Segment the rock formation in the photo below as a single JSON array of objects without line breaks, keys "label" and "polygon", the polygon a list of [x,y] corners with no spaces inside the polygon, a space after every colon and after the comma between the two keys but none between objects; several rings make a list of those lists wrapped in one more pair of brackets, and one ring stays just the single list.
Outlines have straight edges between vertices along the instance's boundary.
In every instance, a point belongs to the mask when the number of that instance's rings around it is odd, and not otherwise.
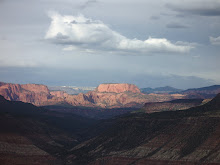
[{"label": "rock formation", "polygon": [[130,92],[137,93],[141,93],[138,87],[132,84],[102,84],[98,86],[96,90],[98,92],[106,92],[110,93],[108,92],[117,93]]},{"label": "rock formation", "polygon": [[28,84],[23,85],[6,83],[1,83],[0,90],[0,95],[4,96],[7,99],[13,101],[21,101],[31,103],[37,105],[42,105],[50,99],[50,94],[48,89],[47,86],[44,85]]},{"label": "rock formation", "polygon": [[70,95],[63,91],[49,91],[47,86],[43,85],[31,84],[24,84],[24,85],[5,83],[0,83],[0,95],[4,96],[7,100],[16,101],[21,101],[31,103],[38,106],[50,105],[65,104],[69,104],[73,106],[95,107],[106,108],[114,108],[141,107],[147,102],[156,102],[167,101],[175,99],[180,99],[185,95],[166,95],[152,94],[148,95],[141,93],[138,87],[132,84],[103,84],[99,85],[96,89],[85,94],[81,93],[77,95]]}]

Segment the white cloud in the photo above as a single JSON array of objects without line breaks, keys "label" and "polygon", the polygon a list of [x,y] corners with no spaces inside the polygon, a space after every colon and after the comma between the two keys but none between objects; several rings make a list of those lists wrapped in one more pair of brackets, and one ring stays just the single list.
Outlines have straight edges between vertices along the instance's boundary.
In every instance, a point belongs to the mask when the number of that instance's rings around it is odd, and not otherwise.
[{"label": "white cloud", "polygon": [[163,53],[186,53],[190,51],[193,47],[193,46],[189,44],[188,45],[184,44],[183,45],[174,43],[164,38],[152,38],[150,37],[146,40],[130,39],[113,30],[108,26],[102,22],[98,20],[94,20],[87,18],[82,15],[74,16],[67,15],[63,16],[57,13],[53,12],[49,14],[49,15],[52,20],[49,28],[46,34],[45,39],[46,39],[54,43],[59,44],[67,45],[67,48],[64,48],[64,50],[75,50],[77,49],[95,51],[101,51],[110,52],[114,51],[122,53],[144,54]]},{"label": "white cloud", "polygon": [[216,38],[214,37],[209,37],[211,44],[216,45],[220,45],[220,36]]}]

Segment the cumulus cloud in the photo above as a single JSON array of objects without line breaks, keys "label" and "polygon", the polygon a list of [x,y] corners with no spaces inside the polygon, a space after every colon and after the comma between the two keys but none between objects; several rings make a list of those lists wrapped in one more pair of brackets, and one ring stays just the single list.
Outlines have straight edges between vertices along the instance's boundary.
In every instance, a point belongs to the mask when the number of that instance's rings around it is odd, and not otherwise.
[{"label": "cumulus cloud", "polygon": [[67,46],[66,50],[77,49],[93,51],[106,51],[110,52],[115,51],[119,53],[130,53],[141,54],[164,53],[186,53],[190,51],[193,47],[189,44],[188,45],[184,44],[184,45],[174,43],[164,38],[153,38],[149,37],[148,39],[144,40],[134,39],[130,39],[115,31],[101,21],[97,20],[93,20],[85,17],[82,15],[73,16],[67,15],[63,16],[57,13],[52,13],[48,14],[52,20],[49,28],[46,34],[45,39],[57,44],[62,44]]},{"label": "cumulus cloud", "polygon": [[211,16],[220,16],[220,1],[218,0],[208,0],[210,1],[204,0],[185,0],[183,4],[183,1],[181,0],[177,0],[173,1],[170,0],[167,4],[166,2],[166,6],[172,10],[183,13],[194,14],[194,15]]},{"label": "cumulus cloud", "polygon": [[209,37],[211,44],[216,45],[220,45],[220,36],[216,38],[214,37]]}]

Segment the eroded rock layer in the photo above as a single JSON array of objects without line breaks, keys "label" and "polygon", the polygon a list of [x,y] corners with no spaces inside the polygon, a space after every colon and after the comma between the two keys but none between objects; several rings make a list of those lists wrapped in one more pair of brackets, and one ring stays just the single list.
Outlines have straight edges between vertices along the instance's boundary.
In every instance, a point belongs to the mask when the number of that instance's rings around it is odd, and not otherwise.
[{"label": "eroded rock layer", "polygon": [[137,107],[141,107],[147,102],[158,102],[167,101],[175,99],[179,99],[185,96],[180,94],[176,95],[169,95],[151,94],[149,95],[141,93],[138,87],[134,85],[130,84],[103,84],[99,85],[96,89],[85,94],[81,93],[77,95],[70,95],[65,92],[61,91],[49,91],[46,85],[29,84],[19,85],[21,84],[0,83],[0,95],[4,96],[7,100],[16,101],[21,101],[31,103],[38,106],[50,105],[67,104],[74,106],[94,107],[107,108],[118,108]]},{"label": "eroded rock layer", "polygon": [[132,84],[102,84],[98,86],[96,90],[98,91],[96,92],[110,92],[117,93],[130,92],[137,93],[141,93],[138,87]]}]

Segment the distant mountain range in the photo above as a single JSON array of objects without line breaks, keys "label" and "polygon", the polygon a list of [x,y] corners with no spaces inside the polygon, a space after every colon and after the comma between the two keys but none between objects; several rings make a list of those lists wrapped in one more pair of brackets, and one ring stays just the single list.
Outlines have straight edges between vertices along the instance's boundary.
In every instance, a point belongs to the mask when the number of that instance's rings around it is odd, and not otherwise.
[{"label": "distant mountain range", "polygon": [[179,92],[182,94],[187,95],[187,98],[201,98],[205,99],[207,98],[211,98],[215,97],[219,92],[220,94],[220,85],[213,85],[213,86],[198,88],[194,88],[186,90]]},{"label": "distant mountain range", "polygon": [[141,88],[141,92],[147,94],[153,93],[156,94],[172,94],[176,93],[186,95],[185,99],[186,98],[195,98],[193,99],[199,98],[204,99],[211,98],[215,97],[219,92],[220,94],[220,85],[214,85],[212,86],[205,87],[199,88],[195,88],[184,90],[174,88],[169,86],[154,88]]},{"label": "distant mountain range", "polygon": [[153,93],[158,94],[162,94],[167,93],[168,94],[181,92],[183,90],[175,88],[169,86],[165,86],[165,87],[150,88],[141,88],[141,92],[146,94]]}]

